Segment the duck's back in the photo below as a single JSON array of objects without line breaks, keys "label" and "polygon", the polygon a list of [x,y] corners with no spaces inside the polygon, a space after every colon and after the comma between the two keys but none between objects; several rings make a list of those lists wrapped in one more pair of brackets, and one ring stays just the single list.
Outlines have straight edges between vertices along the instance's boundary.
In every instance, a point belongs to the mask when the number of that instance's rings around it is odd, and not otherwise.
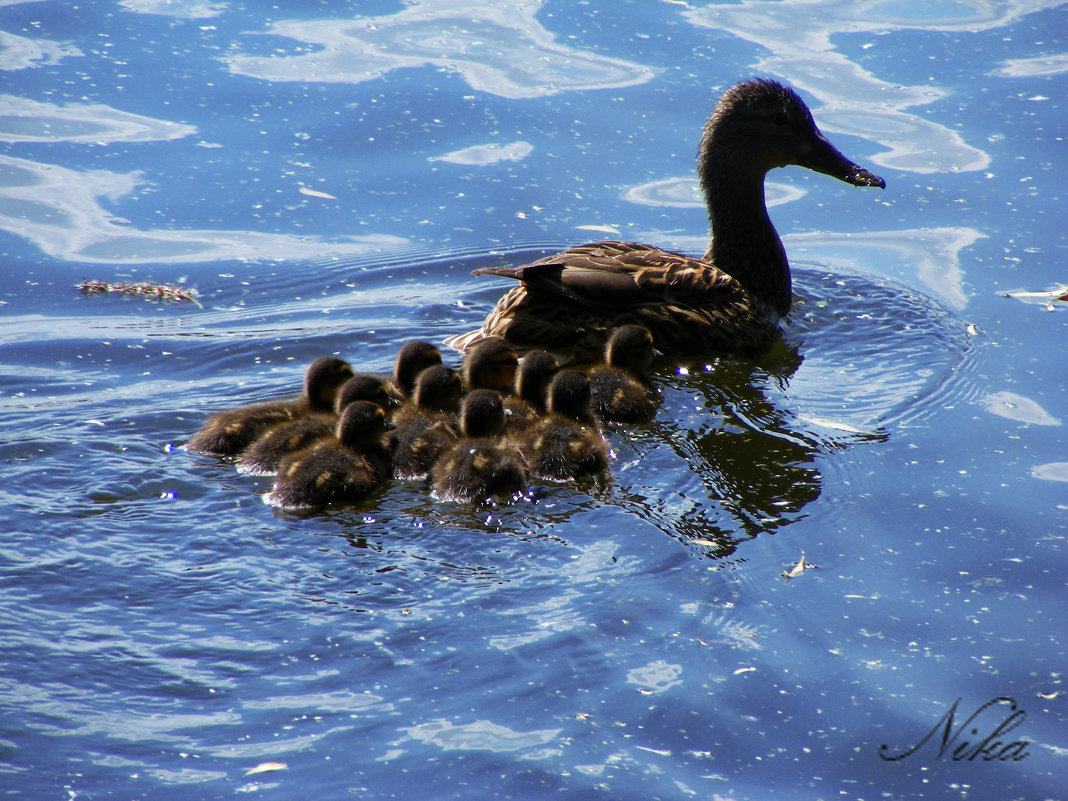
[{"label": "duck's back", "polygon": [[498,335],[517,345],[573,352],[578,359],[599,357],[610,330],[623,324],[643,325],[652,330],[658,349],[674,354],[717,353],[766,350],[777,332],[776,317],[753,305],[747,292],[734,278],[708,262],[641,243],[602,241],[566,250],[520,267],[482,268],[474,273],[510,277],[522,282],[504,296],[484,322],[481,331],[448,340],[450,346],[460,348],[477,341],[479,335]]}]

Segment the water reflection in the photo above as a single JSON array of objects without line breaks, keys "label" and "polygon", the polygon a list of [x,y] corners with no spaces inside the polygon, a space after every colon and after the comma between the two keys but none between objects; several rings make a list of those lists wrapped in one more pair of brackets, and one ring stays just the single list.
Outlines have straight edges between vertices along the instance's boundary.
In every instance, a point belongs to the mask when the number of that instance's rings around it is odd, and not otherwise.
[{"label": "water reflection", "polygon": [[494,144],[479,145],[468,147],[447,153],[430,159],[432,161],[440,161],[457,164],[479,166],[485,166],[502,161],[520,161],[531,153],[534,148],[530,143],[523,141],[518,141],[502,145]]},{"label": "water reflection", "polygon": [[138,173],[116,173],[100,170],[78,170],[0,155],[0,228],[26,238],[48,255],[61,260],[88,263],[191,263],[220,260],[256,260],[305,259],[390,251],[406,243],[404,238],[387,235],[349,236],[326,242],[319,238],[234,230],[190,229],[139,229],[106,211],[100,199],[115,202],[138,191],[144,183]]},{"label": "water reflection", "polygon": [[1068,52],[1055,55],[1017,59],[1006,61],[1002,67],[991,74],[1001,77],[1009,77],[1013,78],[1047,76],[1056,75],[1068,72]]},{"label": "water reflection", "polygon": [[227,9],[226,4],[205,2],[201,0],[120,0],[119,5],[128,11],[145,14],[166,16],[184,19],[195,19],[215,17]]},{"label": "water reflection", "polygon": [[0,95],[0,141],[15,142],[68,142],[102,144],[121,142],[142,142],[172,140],[195,134],[197,129],[191,126],[130,113],[100,104],[72,104],[64,106],[40,102],[11,95]]},{"label": "water reflection", "polygon": [[542,4],[539,0],[502,4],[493,0],[416,0],[401,12],[389,15],[356,18],[347,22],[332,19],[280,21],[272,25],[269,32],[315,47],[314,53],[301,46],[297,54],[266,57],[250,53],[237,54],[228,59],[232,72],[271,81],[295,81],[361,83],[379,78],[394,70],[409,67],[437,66],[460,74],[473,89],[512,99],[539,97],[564,91],[626,87],[650,81],[659,71],[630,61],[591,54],[562,44],[534,18]]},{"label": "water reflection", "polygon": [[64,58],[83,56],[82,51],[73,45],[51,41],[47,39],[31,39],[0,30],[0,70],[15,71],[28,68],[54,65]]}]

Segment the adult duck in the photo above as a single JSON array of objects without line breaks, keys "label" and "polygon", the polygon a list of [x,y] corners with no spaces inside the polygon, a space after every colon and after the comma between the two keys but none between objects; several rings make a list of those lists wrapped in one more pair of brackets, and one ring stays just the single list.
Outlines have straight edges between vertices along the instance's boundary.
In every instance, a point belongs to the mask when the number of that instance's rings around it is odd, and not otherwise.
[{"label": "adult duck", "polygon": [[698,178],[705,197],[711,229],[711,244],[701,260],[636,242],[602,241],[566,250],[524,266],[481,268],[473,274],[506,276],[521,282],[505,294],[486,318],[480,330],[450,338],[446,344],[461,351],[488,336],[500,336],[519,348],[536,347],[586,358],[602,353],[609,331],[621,325],[634,324],[649,327],[658,349],[670,355],[703,355],[711,353],[760,354],[773,343],[780,318],[788,314],[792,296],[790,271],[783,245],[766,211],[764,177],[770,169],[793,164],[806,167],[859,187],[885,187],[884,180],[849,160],[822,135],[805,103],[792,89],[770,80],[756,79],[736,84],[721,97],[705,126],[698,153]]}]

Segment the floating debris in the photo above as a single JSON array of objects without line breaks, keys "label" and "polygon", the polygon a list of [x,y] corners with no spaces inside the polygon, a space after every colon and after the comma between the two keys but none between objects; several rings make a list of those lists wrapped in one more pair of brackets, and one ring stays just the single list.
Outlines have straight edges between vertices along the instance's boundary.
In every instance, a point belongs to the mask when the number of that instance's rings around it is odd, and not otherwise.
[{"label": "floating debris", "polygon": [[270,772],[287,769],[287,763],[281,762],[265,762],[247,770],[244,775],[249,776],[261,773]]},{"label": "floating debris", "polygon": [[302,194],[307,196],[324,199],[337,200],[336,196],[323,192],[304,187],[300,187],[298,191]]},{"label": "floating debris", "polygon": [[161,302],[166,301],[171,301],[176,303],[191,302],[199,308],[203,308],[194,289],[181,287],[176,285],[165,285],[152,282],[137,282],[133,283],[119,282],[114,283],[98,280],[83,280],[80,286],[80,291],[85,295],[122,294],[134,295]]},{"label": "floating debris", "polygon": [[1068,302],[1068,284],[1051,290],[1039,291],[1016,290],[1003,293],[1005,297],[1016,299],[1026,303],[1041,305],[1048,311],[1054,311],[1053,301]]},{"label": "floating debris", "polygon": [[784,579],[784,584],[788,583],[789,580],[800,575],[807,569],[817,568],[818,566],[814,564],[806,562],[803,552],[800,559],[794,566],[788,570],[784,570],[781,575]]}]

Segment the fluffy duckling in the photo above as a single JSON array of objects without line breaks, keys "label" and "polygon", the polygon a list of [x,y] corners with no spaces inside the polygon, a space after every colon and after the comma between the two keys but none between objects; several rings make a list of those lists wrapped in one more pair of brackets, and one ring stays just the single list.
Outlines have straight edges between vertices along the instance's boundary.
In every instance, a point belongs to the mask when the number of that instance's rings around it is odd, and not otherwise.
[{"label": "fluffy duckling", "polygon": [[390,437],[390,446],[393,456],[394,476],[399,479],[423,479],[442,453],[456,442],[459,428],[456,414],[463,392],[459,373],[440,364],[426,369],[417,378],[412,400],[400,409],[395,416],[396,429]]},{"label": "fluffy duckling", "polygon": [[326,413],[332,410],[339,387],[354,375],[353,367],[337,357],[322,357],[314,361],[306,371],[304,396],[284,401],[259,403],[214,414],[186,446],[189,451],[218,456],[236,456],[243,452],[265,431],[272,426],[313,413]]},{"label": "fluffy duckling", "polygon": [[648,370],[655,356],[652,334],[645,326],[628,325],[616,328],[609,337],[605,351],[605,364],[590,371],[589,376],[591,388],[591,409],[600,420],[633,423],[649,421],[654,416],[659,404],[659,397],[648,383]]},{"label": "fluffy duckling", "polygon": [[282,460],[273,489],[268,498],[272,504],[289,509],[316,507],[337,503],[355,502],[372,493],[388,480],[391,472],[390,455],[382,443],[385,432],[393,426],[386,419],[382,409],[376,404],[365,401],[356,401],[347,406],[338,420],[335,436],[323,438]]},{"label": "fluffy duckling", "polygon": [[469,389],[489,389],[507,395],[512,393],[518,365],[518,357],[515,350],[500,337],[488,337],[464,353],[462,373],[464,386]]},{"label": "fluffy duckling", "polygon": [[469,393],[462,404],[461,415],[462,438],[435,463],[431,472],[433,490],[441,498],[452,500],[480,500],[496,494],[511,494],[523,487],[527,479],[524,461],[518,449],[502,437],[505,430],[505,413],[501,395],[494,390],[478,389]]},{"label": "fluffy duckling", "polygon": [[546,404],[548,388],[559,367],[556,358],[548,352],[540,350],[532,350],[523,356],[519,363],[515,381],[515,395],[505,400],[505,405],[508,415],[506,423],[508,432],[513,435],[529,426],[547,413]]},{"label": "fluffy duckling", "polygon": [[404,344],[398,353],[395,362],[393,381],[394,388],[398,397],[404,400],[412,398],[418,376],[427,368],[443,364],[440,350],[429,342],[414,340]]},{"label": "fluffy duckling", "polygon": [[584,374],[576,371],[565,370],[557,373],[550,384],[548,398],[548,415],[537,422],[520,435],[520,450],[526,461],[531,474],[543,479],[561,481],[584,475],[599,473],[606,469],[608,462],[608,449],[589,410],[590,396],[589,378]]},{"label": "fluffy duckling", "polygon": [[237,467],[241,472],[252,475],[272,475],[276,473],[281,462],[285,457],[302,449],[318,439],[332,436],[335,432],[339,416],[347,406],[356,401],[367,401],[380,406],[387,415],[392,408],[393,399],[386,381],[376,375],[358,374],[348,380],[338,392],[333,413],[314,413],[276,425],[264,432],[237,460]]}]

